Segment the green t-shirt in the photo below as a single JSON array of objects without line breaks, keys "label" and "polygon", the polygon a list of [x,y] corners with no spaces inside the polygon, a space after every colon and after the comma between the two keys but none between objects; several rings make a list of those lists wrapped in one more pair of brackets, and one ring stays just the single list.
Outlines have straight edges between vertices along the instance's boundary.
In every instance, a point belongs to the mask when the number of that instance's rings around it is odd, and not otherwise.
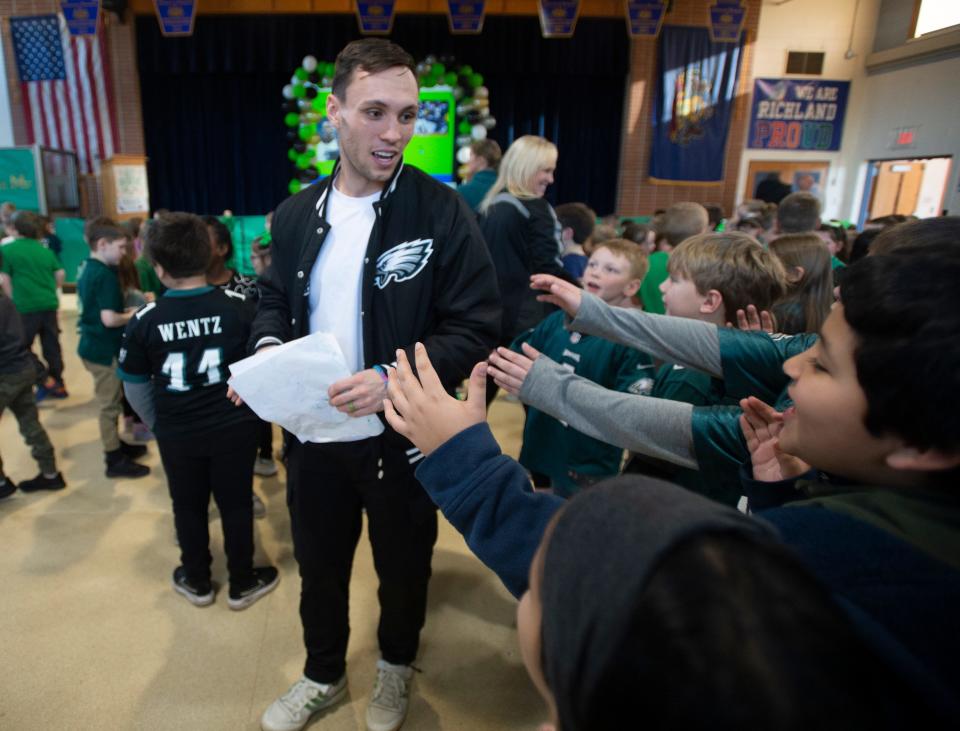
[{"label": "green t-shirt", "polygon": [[55,272],[63,268],[55,254],[35,239],[19,238],[2,247],[2,271],[10,277],[13,290],[13,300],[17,310],[22,314],[57,310],[59,305]]},{"label": "green t-shirt", "polygon": [[[527,342],[542,353],[574,372],[608,389],[629,393],[648,394],[653,384],[653,362],[646,353],[596,337],[568,331],[564,326],[564,313],[556,311],[537,326],[518,337],[511,345],[511,349],[521,352],[521,343]],[[620,470],[624,450],[574,430],[564,423],[534,408],[528,408],[519,462],[528,469],[548,475],[562,491],[573,492],[568,475],[572,471],[582,476],[596,477],[617,475]]]},{"label": "green t-shirt", "polygon": [[117,357],[120,350],[124,327],[107,328],[101,321],[101,310],[110,310],[123,313],[123,297],[116,269],[105,264],[97,259],[89,258],[84,263],[84,267],[77,284],[77,293],[81,304],[79,323],[80,337],[78,351],[81,358],[103,365],[110,366]]},{"label": "green t-shirt", "polygon": [[831,255],[831,265],[832,269],[845,268],[847,265],[835,255]]},{"label": "green t-shirt", "polygon": [[660,284],[668,278],[667,266],[669,258],[669,253],[657,251],[648,256],[649,267],[648,272],[642,281],[639,293],[645,311],[657,314],[665,314],[665,308],[660,290]]},{"label": "green t-shirt", "polygon": [[135,266],[139,275],[140,289],[144,292],[151,292],[160,297],[166,290],[166,288],[159,279],[149,260],[145,256],[141,256],[135,260]]}]

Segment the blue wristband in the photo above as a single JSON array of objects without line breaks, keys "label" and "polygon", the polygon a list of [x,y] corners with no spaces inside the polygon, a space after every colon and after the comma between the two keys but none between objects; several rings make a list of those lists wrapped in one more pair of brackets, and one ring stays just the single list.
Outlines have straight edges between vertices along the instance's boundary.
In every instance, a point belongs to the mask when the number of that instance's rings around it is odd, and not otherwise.
[{"label": "blue wristband", "polygon": [[380,377],[384,382],[388,382],[388,375],[386,369],[382,365],[376,364],[371,367],[380,375]]}]

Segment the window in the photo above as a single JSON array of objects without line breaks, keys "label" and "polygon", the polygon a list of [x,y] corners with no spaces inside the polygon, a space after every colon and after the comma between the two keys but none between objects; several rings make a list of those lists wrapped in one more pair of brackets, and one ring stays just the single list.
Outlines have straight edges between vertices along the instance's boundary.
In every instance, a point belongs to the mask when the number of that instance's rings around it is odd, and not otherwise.
[{"label": "window", "polygon": [[911,37],[915,38],[929,33],[960,24],[960,3],[955,0],[916,0],[914,29]]}]

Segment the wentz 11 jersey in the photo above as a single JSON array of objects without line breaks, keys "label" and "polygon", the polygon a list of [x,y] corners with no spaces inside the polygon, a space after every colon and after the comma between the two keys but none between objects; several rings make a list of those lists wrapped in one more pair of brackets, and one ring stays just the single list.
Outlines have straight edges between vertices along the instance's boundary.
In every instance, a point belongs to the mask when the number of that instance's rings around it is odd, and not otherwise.
[{"label": "wentz 11 jersey", "polygon": [[152,380],[156,413],[155,433],[159,439],[194,438],[212,431],[257,418],[247,406],[237,407],[226,398],[228,365],[244,358],[255,308],[243,295],[208,286],[189,290],[169,290],[155,302],[143,306],[127,324],[120,353],[118,375],[123,380],[143,383]]}]

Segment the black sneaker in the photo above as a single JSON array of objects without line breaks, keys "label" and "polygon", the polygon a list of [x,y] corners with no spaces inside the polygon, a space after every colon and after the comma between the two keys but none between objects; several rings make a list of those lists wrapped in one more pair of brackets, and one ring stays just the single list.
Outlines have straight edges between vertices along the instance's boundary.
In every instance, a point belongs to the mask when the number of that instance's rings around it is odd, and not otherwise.
[{"label": "black sneaker", "polygon": [[9,478],[3,476],[4,482],[0,484],[0,499],[6,498],[12,495],[17,490],[17,485]]},{"label": "black sneaker", "polygon": [[106,476],[117,478],[138,478],[146,476],[151,472],[148,466],[137,464],[124,454],[120,448],[111,452],[106,452]]},{"label": "black sneaker", "polygon": [[119,450],[123,455],[132,460],[140,458],[147,454],[147,448],[145,445],[131,444],[121,441],[120,444]]},{"label": "black sneaker", "polygon": [[211,605],[214,601],[215,595],[215,590],[211,582],[208,581],[197,584],[190,582],[187,577],[185,568],[182,566],[178,566],[173,573],[172,581],[174,590],[185,598],[192,604],[199,607]]},{"label": "black sneaker", "polygon": [[245,609],[270,592],[278,585],[280,579],[278,571],[274,566],[253,568],[253,577],[247,585],[237,588],[231,585],[228,600],[229,609],[236,610]]},{"label": "black sneaker", "polygon": [[42,474],[38,474],[35,478],[23,481],[19,484],[19,488],[25,492],[32,492],[40,490],[59,490],[65,488],[66,484],[63,478],[62,473],[58,472],[54,477],[47,477]]}]

